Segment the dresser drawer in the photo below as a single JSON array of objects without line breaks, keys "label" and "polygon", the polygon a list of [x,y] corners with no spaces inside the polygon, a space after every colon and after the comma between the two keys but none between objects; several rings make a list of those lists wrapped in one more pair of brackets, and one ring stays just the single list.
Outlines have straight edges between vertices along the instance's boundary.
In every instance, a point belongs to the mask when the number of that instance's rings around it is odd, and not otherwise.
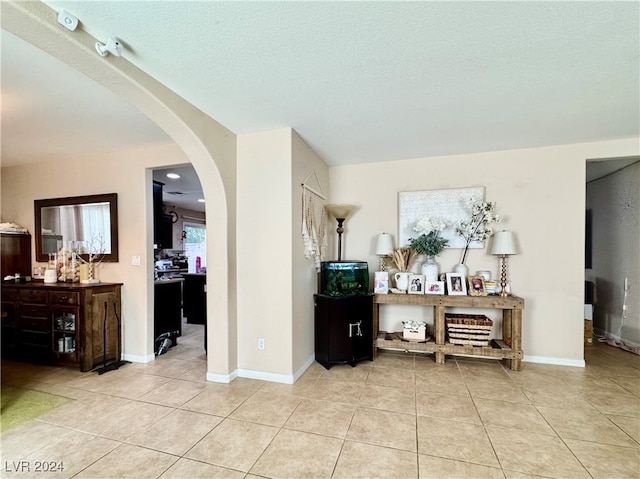
[{"label": "dresser drawer", "polygon": [[3,286],[0,293],[3,301],[16,301],[18,298],[18,290],[17,290],[13,288],[8,288]]},{"label": "dresser drawer", "polygon": [[51,335],[47,332],[42,332],[27,330],[23,330],[19,332],[20,337],[20,341],[21,345],[36,346],[45,350],[51,350]]},{"label": "dresser drawer", "polygon": [[75,305],[79,304],[80,300],[78,292],[57,291],[53,291],[49,293],[48,299],[50,303],[63,304]]},{"label": "dresser drawer", "polygon": [[17,322],[17,327],[23,331],[35,331],[43,333],[47,333],[51,331],[51,326],[50,322],[48,318],[26,317],[22,316]]},{"label": "dresser drawer", "polygon": [[38,290],[32,289],[28,289],[24,290],[19,290],[19,297],[20,301],[25,302],[31,303],[46,304],[47,300],[47,291]]},{"label": "dresser drawer", "polygon": [[20,305],[20,317],[26,317],[41,318],[46,319],[49,317],[47,305],[31,304],[24,304],[24,303]]}]

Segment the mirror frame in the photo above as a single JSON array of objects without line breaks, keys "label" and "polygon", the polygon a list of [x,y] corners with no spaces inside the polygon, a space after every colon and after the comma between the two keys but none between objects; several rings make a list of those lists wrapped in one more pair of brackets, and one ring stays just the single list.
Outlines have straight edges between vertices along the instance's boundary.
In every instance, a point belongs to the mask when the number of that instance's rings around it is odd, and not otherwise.
[{"label": "mirror frame", "polygon": [[[118,228],[117,205],[117,193],[109,193],[111,194],[90,195],[50,199],[34,200],[35,234],[36,262],[47,262],[49,259],[48,254],[42,252],[43,250],[41,216],[43,207],[47,207],[109,202],[111,229],[111,254],[105,254],[102,261],[107,262],[118,262]],[[82,257],[88,260],[87,255],[82,255]]]}]

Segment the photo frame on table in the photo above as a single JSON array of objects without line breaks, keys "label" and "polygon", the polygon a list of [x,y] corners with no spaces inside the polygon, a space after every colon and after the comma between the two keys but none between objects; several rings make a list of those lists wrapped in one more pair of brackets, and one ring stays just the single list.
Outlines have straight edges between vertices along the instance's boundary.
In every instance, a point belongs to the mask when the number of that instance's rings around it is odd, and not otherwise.
[{"label": "photo frame on table", "polygon": [[379,271],[374,273],[374,294],[388,294],[389,290],[389,274],[387,271],[381,272]]},{"label": "photo frame on table", "polygon": [[484,277],[479,275],[468,276],[468,289],[469,295],[474,296],[487,296],[487,292]]},{"label": "photo frame on table", "polygon": [[425,294],[432,295],[445,295],[445,281],[436,281],[434,282],[425,282]]},{"label": "photo frame on table", "polygon": [[[485,187],[470,187],[468,188],[456,188],[448,189],[398,192],[398,247],[406,247],[410,238],[414,238],[419,235],[412,228],[418,220],[426,218],[441,218],[449,222],[447,228],[440,233],[441,237],[448,240],[447,248],[465,248],[465,239],[454,231],[461,220],[468,220],[470,216],[469,205],[470,200],[477,201],[484,201]],[[484,248],[483,242],[473,240],[468,248]]]},{"label": "photo frame on table", "polygon": [[459,273],[446,273],[447,289],[447,295],[467,295],[467,290],[465,276]]},{"label": "photo frame on table", "polygon": [[409,286],[407,290],[408,294],[424,294],[425,276],[420,274],[410,274],[409,279]]}]

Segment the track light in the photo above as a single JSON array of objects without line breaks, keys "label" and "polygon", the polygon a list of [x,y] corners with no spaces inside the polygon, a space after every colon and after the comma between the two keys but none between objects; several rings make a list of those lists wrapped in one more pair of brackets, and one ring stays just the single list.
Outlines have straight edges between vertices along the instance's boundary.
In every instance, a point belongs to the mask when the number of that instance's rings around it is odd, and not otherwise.
[{"label": "track light", "polygon": [[101,56],[106,57],[110,53],[118,57],[121,55],[121,45],[117,39],[113,37],[110,37],[105,44],[98,42],[95,45],[96,50]]}]

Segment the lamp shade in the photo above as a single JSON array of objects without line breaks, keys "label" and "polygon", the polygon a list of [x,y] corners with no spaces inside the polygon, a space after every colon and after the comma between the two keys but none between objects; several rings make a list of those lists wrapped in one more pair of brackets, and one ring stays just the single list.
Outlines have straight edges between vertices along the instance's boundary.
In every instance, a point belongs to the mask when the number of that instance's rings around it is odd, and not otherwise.
[{"label": "lamp shade", "polygon": [[344,204],[325,204],[324,207],[326,211],[336,219],[346,219],[350,217],[350,216],[358,207],[354,205]]},{"label": "lamp shade", "polygon": [[376,242],[375,253],[377,255],[391,255],[393,252],[393,240],[390,234],[386,233],[382,233],[377,236]]},{"label": "lamp shade", "polygon": [[516,242],[514,233],[507,231],[503,230],[503,231],[498,232],[493,235],[493,243],[492,247],[491,254],[496,255],[513,255],[517,254]]}]

